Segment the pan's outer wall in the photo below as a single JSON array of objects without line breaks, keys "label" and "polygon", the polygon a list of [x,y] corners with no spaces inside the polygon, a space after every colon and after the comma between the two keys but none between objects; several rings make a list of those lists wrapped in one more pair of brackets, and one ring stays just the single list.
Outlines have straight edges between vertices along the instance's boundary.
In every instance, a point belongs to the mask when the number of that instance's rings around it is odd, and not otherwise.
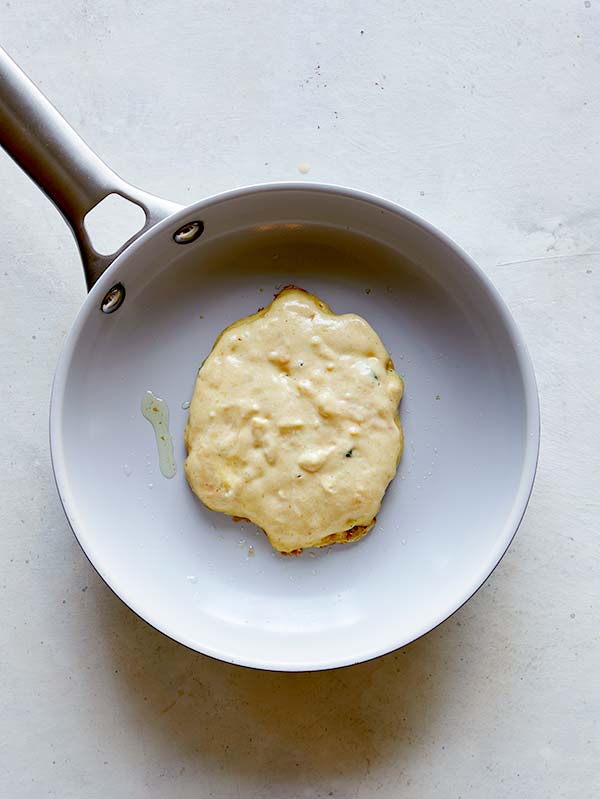
[{"label": "pan's outer wall", "polygon": [[[302,183],[256,186],[232,191],[190,206],[150,230],[115,261],[90,292],[69,334],[56,372],[50,413],[51,450],[58,490],[75,535],[98,572],[123,601],[150,624],[189,647],[226,661],[259,668],[293,671],[325,669],[363,661],[405,645],[446,619],[478,589],[506,551],[522,518],[533,483],[539,443],[539,410],[532,366],[520,335],[499,295],[478,267],[450,240],[412,214],[379,198],[343,188]],[[136,406],[145,388],[169,395],[174,438],[184,423],[169,389],[178,377],[170,373],[168,335],[187,335],[181,317],[189,311],[178,294],[178,280],[190,279],[190,250],[173,242],[172,234],[182,223],[202,218],[206,231],[197,244],[196,280],[202,279],[202,248],[215,247],[236,231],[266,232],[274,227],[326,224],[395,249],[416,266],[423,303],[421,315],[394,312],[392,300],[403,303],[401,287],[380,299],[366,307],[366,293],[356,294],[357,273],[342,281],[316,273],[307,277],[332,306],[363,313],[388,343],[402,323],[402,346],[408,350],[434,331],[433,342],[448,340],[450,365],[441,366],[440,379],[450,399],[444,430],[438,425],[441,447],[435,447],[435,429],[425,434],[421,407],[410,408],[417,452],[440,450],[437,472],[427,490],[414,486],[415,498],[397,478],[384,505],[378,534],[327,555],[313,569],[306,558],[284,563],[255,543],[257,557],[242,563],[229,545],[236,534],[215,535],[216,519],[198,505],[179,474],[173,481],[139,479],[153,486],[150,501],[139,483],[124,476],[125,457],[141,463],[148,469],[148,432]],[[229,306],[216,303],[213,334],[249,308],[252,275],[244,275]],[[127,287],[126,305],[109,318],[98,311],[105,292],[119,280]],[[412,386],[425,390],[428,366],[423,362],[412,378]],[[213,273],[206,281],[206,297],[223,297]],[[409,379],[401,416],[409,410],[412,368],[404,364]],[[202,574],[187,574],[182,563],[195,557]],[[469,398],[482,391],[479,423]],[[189,390],[194,370],[189,364],[179,391]],[[181,342],[196,352],[209,344],[207,339]],[[428,316],[427,296],[436,299],[435,311]],[[405,532],[401,543],[400,532],[407,519],[414,527]],[[459,393],[470,379],[477,390]],[[426,517],[429,531],[416,527]],[[480,468],[469,471],[480,458]]]}]

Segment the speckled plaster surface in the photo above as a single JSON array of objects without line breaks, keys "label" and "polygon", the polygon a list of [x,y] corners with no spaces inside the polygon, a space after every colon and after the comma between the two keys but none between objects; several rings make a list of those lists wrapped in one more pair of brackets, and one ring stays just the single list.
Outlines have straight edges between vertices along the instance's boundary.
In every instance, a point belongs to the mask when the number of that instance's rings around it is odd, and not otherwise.
[{"label": "speckled plaster surface", "polygon": [[310,179],[347,184],[382,194],[425,216],[461,243],[495,280],[525,334],[535,365],[541,396],[543,435],[538,480],[521,531],[503,562],[477,596],[448,622],[405,650],[356,667],[319,674],[269,674],[227,666],[188,651],[155,632],[122,606],[93,572],[68,529],[53,483],[47,443],[47,411],[54,364],[85,290],[75,246],[56,211],[7,157],[0,157],[0,277],[4,307],[0,320],[4,426],[0,491],[0,593],[2,604],[0,675],[0,795],[8,797],[77,797],[298,799],[302,797],[447,797],[596,797],[599,789],[600,721],[599,633],[600,435],[598,416],[600,344],[599,73],[600,1],[578,0],[499,4],[490,0],[444,2],[216,3],[12,1],[0,4],[2,42],[97,151],[124,177],[151,191],[183,202],[236,185],[274,179]]}]

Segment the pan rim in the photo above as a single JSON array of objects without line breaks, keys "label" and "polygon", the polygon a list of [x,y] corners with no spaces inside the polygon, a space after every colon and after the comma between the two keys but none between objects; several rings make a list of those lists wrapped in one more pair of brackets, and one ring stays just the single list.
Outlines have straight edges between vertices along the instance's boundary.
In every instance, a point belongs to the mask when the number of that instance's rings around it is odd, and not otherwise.
[{"label": "pan rim", "polygon": [[[454,614],[479,590],[499,564],[514,538],[524,516],[533,487],[539,454],[540,436],[539,398],[533,365],[522,335],[499,292],[481,267],[451,238],[421,217],[391,201],[368,192],[343,186],[305,181],[291,181],[253,184],[217,193],[185,207],[150,229],[115,259],[86,297],[73,322],[59,358],[53,382],[50,406],[50,453],[57,491],[71,529],[89,561],[113,593],[148,624],[174,640],[193,650],[228,663],[266,670],[295,672],[327,670],[366,661],[386,654],[409,644],[434,629]],[[93,550],[82,530],[88,523],[77,515],[77,499],[70,487],[63,447],[62,408],[73,356],[91,310],[97,307],[108,289],[113,285],[115,274],[130,255],[144,247],[150,237],[207,207],[251,194],[273,191],[320,192],[357,199],[402,217],[441,241],[458,256],[468,268],[471,277],[480,282],[497,311],[513,348],[524,389],[526,432],[521,474],[506,522],[496,537],[496,545],[474,579],[466,586],[458,601],[440,611],[433,619],[422,626],[416,635],[402,636],[376,647],[349,647],[347,653],[325,661],[317,657],[291,662],[269,658],[243,657],[172,632],[163,620],[158,620],[134,598],[128,595],[127,586],[115,585],[111,579],[94,561]]]}]

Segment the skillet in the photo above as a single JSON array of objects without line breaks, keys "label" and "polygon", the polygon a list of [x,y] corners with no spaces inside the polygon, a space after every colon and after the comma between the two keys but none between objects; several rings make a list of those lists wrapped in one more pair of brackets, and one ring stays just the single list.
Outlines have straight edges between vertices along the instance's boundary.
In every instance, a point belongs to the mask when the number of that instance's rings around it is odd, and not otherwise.
[{"label": "skillet", "polygon": [[[0,138],[3,146],[57,206],[73,232],[80,251],[89,291],[69,333],[56,371],[50,410],[50,445],[56,483],[69,523],[88,558],[113,591],[146,621],[174,639],[198,651],[232,663],[275,670],[319,670],[363,661],[407,644],[442,622],[466,601],[492,572],[511,542],[525,510],[534,479],[539,442],[539,408],[533,371],[521,334],[493,285],[463,250],[429,223],[389,201],[346,187],[308,183],[272,183],[235,189],[183,207],[139,190],[118,177],[86,145],[4,51],[0,51]],[[407,386],[400,412],[407,444],[398,474],[388,490],[375,529],[362,541],[282,559],[255,527],[209,511],[190,493],[183,472],[183,431],[197,369],[223,327],[267,304],[282,285],[297,284],[323,298],[336,313],[357,312],[379,332]],[[109,195],[118,195],[143,209],[146,223],[116,252],[106,256],[94,249],[86,228],[86,215]],[[140,402],[149,389],[168,403],[177,472],[166,480],[159,469],[152,430],[140,412]]]}]

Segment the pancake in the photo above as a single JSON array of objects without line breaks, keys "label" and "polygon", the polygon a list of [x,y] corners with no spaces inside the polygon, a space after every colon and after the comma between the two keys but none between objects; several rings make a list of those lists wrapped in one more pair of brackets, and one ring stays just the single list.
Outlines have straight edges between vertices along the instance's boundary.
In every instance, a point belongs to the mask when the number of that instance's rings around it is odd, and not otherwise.
[{"label": "pancake", "polygon": [[221,334],[198,372],[185,434],[187,453],[185,471],[190,487],[209,509],[252,521],[265,531],[273,548],[285,554],[297,553],[308,547],[320,547],[357,540],[372,528],[388,485],[395,475],[403,449],[403,436],[397,410],[404,386],[379,336],[363,318],[354,314],[335,315],[322,300],[292,285],[282,290],[268,307],[231,325]]}]

